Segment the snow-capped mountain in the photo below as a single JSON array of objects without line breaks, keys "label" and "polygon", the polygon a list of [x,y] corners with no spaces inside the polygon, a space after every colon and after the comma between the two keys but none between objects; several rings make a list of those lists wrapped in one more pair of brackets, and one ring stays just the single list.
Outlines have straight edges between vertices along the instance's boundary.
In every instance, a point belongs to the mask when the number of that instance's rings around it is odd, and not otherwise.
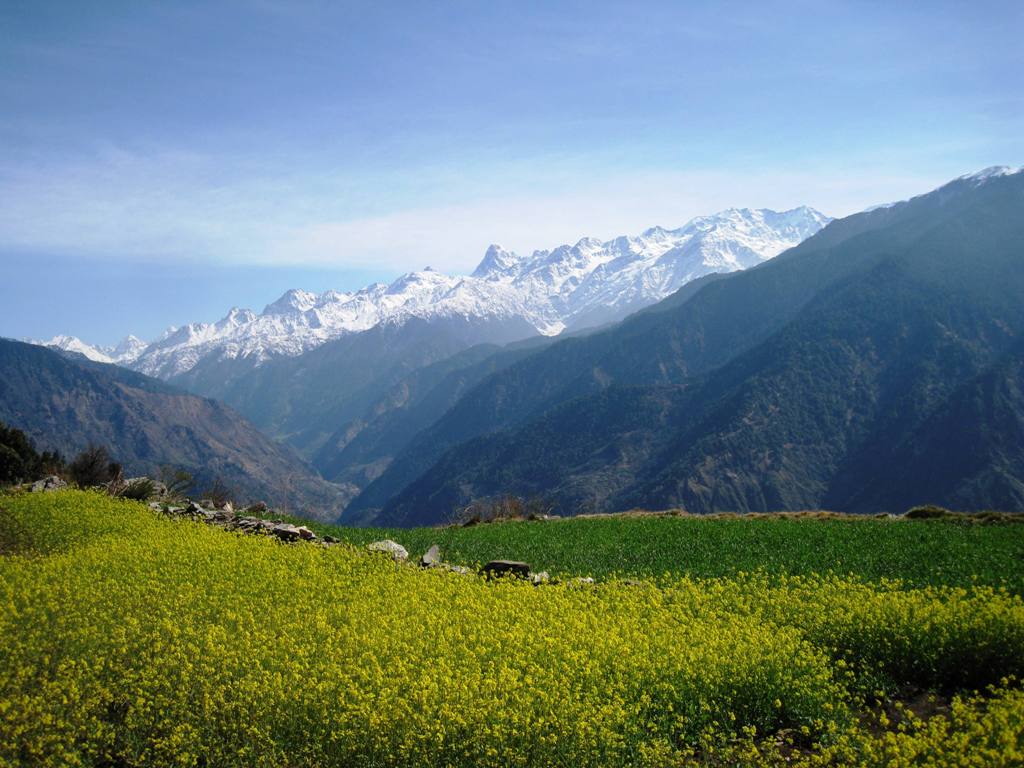
[{"label": "snow-capped mountain", "polygon": [[526,331],[549,335],[615,320],[665,297],[690,281],[708,273],[734,271],[756,265],[805,240],[831,219],[812,208],[802,207],[780,213],[764,209],[733,209],[694,219],[678,229],[655,227],[633,237],[623,236],[604,242],[591,238],[522,256],[492,244],[472,275],[446,275],[428,268],[403,275],[389,285],[377,283],[355,292],[329,291],[319,294],[292,289],[258,313],[234,307],[221,321],[173,327],[143,350],[117,357],[113,351],[91,348],[96,353],[148,374],[168,378],[189,371],[202,359],[247,358],[258,362],[274,356],[295,356],[343,335],[365,331],[381,323],[401,324],[411,319],[519,320]]},{"label": "snow-capped mountain", "polygon": [[127,366],[134,362],[148,346],[146,342],[132,335],[127,336],[116,345],[111,347],[96,346],[89,344],[74,336],[64,335],[58,335],[47,341],[31,341],[31,343],[81,355],[96,362],[118,364]]}]

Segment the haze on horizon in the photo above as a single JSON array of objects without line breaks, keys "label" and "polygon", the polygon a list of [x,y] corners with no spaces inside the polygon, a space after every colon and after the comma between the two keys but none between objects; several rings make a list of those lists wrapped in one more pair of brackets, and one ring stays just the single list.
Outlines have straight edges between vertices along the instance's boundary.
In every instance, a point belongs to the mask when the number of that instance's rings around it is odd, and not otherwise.
[{"label": "haze on horizon", "polygon": [[609,238],[735,206],[787,208],[806,203],[834,217],[925,191],[957,175],[991,165],[1024,163],[1023,7],[1011,2],[904,4],[846,3],[599,3],[489,4],[264,2],[88,4],[40,0],[0,6],[0,265],[0,335],[43,337],[66,331],[105,344],[128,332],[151,338],[168,324],[218,318],[232,304],[260,308],[289,287],[351,289],[427,265],[454,272],[472,270],[492,241],[523,253],[590,236]]}]

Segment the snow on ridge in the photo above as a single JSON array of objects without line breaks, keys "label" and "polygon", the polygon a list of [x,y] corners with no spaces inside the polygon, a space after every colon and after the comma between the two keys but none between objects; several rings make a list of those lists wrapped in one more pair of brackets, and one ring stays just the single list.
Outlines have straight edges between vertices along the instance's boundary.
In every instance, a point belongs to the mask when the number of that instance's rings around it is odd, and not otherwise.
[{"label": "snow on ridge", "polygon": [[235,307],[215,323],[192,323],[168,329],[159,339],[140,350],[136,343],[115,357],[111,351],[90,347],[90,351],[150,375],[167,378],[186,372],[205,359],[249,358],[258,364],[273,356],[295,356],[344,335],[366,331],[381,323],[400,324],[412,319],[458,318],[507,321],[545,336],[615,319],[664,298],[690,280],[708,273],[743,269],[767,260],[814,234],[831,219],[812,208],[802,207],[780,212],[763,209],[730,209],[711,216],[696,217],[677,229],[653,227],[636,236],[620,236],[607,241],[590,238],[521,256],[498,245],[490,245],[478,267],[469,275],[448,275],[428,268],[403,274],[388,284],[376,283],[352,292],[326,291],[319,294],[290,288],[260,313]]},{"label": "snow on ridge", "polygon": [[92,361],[104,363],[129,364],[138,358],[147,347],[147,343],[132,335],[127,336],[116,345],[104,347],[90,344],[77,337],[68,335],[58,335],[46,341],[28,339],[29,343],[82,355]]},{"label": "snow on ridge", "polygon": [[991,166],[972,173],[965,174],[957,178],[955,181],[973,181],[978,183],[982,183],[991,179],[1015,174],[1024,172],[1024,166],[1012,167],[1010,166],[1000,165],[998,166]]}]

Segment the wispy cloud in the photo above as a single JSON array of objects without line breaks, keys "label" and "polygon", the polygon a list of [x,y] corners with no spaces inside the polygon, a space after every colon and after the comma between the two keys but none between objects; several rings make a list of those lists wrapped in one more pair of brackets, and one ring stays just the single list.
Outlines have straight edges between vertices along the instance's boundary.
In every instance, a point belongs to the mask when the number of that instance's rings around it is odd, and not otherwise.
[{"label": "wispy cloud", "polygon": [[684,172],[595,171],[568,178],[563,171],[510,174],[484,189],[478,181],[463,180],[462,191],[447,188],[459,174],[451,169],[412,168],[419,204],[380,206],[373,202],[390,180],[320,172],[253,175],[240,164],[189,152],[136,152],[110,147],[88,163],[0,168],[0,249],[53,251],[136,261],[190,259],[228,263],[326,266],[400,271],[429,265],[446,270],[470,270],[491,241],[524,251],[572,242],[583,236],[609,237],[634,233],[653,225],[678,226],[692,217],[732,206],[787,208],[807,203],[837,216],[880,202],[912,195],[945,180],[935,173],[895,175],[880,167],[845,169],[818,167],[789,172],[771,168]]}]

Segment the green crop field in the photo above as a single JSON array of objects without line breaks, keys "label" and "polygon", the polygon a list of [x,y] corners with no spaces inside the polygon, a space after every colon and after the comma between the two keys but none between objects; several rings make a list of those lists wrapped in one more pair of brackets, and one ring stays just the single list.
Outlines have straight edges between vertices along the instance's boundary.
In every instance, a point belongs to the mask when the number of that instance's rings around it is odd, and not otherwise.
[{"label": "green crop field", "polygon": [[318,531],[358,544],[391,537],[417,556],[436,543],[447,561],[469,566],[497,558],[524,560],[535,569],[565,575],[648,577],[667,574],[717,578],[757,570],[775,574],[806,575],[830,572],[872,580],[899,579],[917,586],[969,586],[977,583],[1000,586],[1019,594],[1024,593],[1024,524],[983,524],[965,517],[931,520],[888,518],[755,516],[750,518],[666,516],[612,516],[527,523],[522,521],[461,527],[401,529],[367,529],[309,524]]},{"label": "green crop field", "polygon": [[[404,540],[415,550],[435,540],[467,562],[497,554],[527,558],[557,571],[594,573],[598,583],[543,585],[399,565],[359,547],[288,544],[162,516],[143,505],[89,493],[0,495],[0,766],[428,766],[1019,765],[1024,758],[1024,601],[1018,594],[1021,526],[961,526],[948,523],[627,519],[482,526],[474,529],[414,532]],[[636,582],[606,576],[613,571],[661,574]],[[841,557],[829,575],[829,551]],[[825,551],[803,552],[814,541]]]}]

